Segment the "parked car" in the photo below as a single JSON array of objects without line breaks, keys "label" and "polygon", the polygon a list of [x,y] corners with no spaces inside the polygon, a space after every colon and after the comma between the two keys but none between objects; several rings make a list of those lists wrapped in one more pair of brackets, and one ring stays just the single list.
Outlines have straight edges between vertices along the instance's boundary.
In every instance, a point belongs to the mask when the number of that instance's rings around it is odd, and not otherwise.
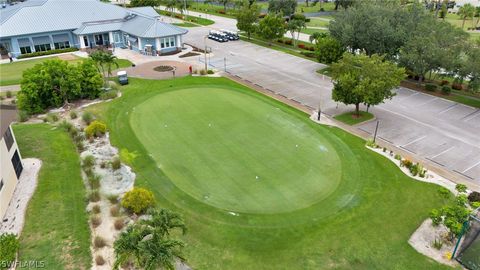
[{"label": "parked car", "polygon": [[229,40],[229,38],[223,33],[218,31],[212,30],[209,33],[208,38],[214,40],[218,42],[228,42]]},{"label": "parked car", "polygon": [[237,32],[232,31],[228,30],[222,30],[224,29],[220,30],[230,39],[228,40],[239,40],[239,36]]}]

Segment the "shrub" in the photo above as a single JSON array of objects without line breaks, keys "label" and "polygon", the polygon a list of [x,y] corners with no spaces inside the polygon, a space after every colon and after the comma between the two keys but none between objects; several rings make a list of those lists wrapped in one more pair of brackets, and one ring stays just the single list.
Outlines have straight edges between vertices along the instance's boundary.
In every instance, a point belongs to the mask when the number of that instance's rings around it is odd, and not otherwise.
[{"label": "shrub", "polygon": [[431,218],[433,226],[438,226],[442,221],[442,215],[440,211],[436,209],[434,209],[430,211],[429,217]]},{"label": "shrub", "polygon": [[88,169],[92,168],[95,164],[95,159],[92,155],[88,155],[84,157],[82,162],[82,166],[84,169]]},{"label": "shrub", "polygon": [[47,121],[50,122],[52,122],[53,123],[58,121],[59,119],[58,115],[55,113],[48,113],[46,119],[47,117]]},{"label": "shrub", "polygon": [[214,74],[214,71],[209,69],[207,72],[207,74]]},{"label": "shrub", "polygon": [[312,52],[302,51],[301,54],[307,56],[305,57],[314,58],[316,57],[315,53]]},{"label": "shrub", "polygon": [[25,110],[20,110],[18,113],[18,118],[20,122],[24,122],[28,120],[29,119],[29,115],[28,112],[24,111]]},{"label": "shrub", "polygon": [[88,181],[91,189],[94,190],[100,188],[100,176],[96,174],[92,173],[89,177],[88,175]]},{"label": "shrub", "polygon": [[59,125],[58,127],[68,132],[70,132],[70,131],[73,127],[73,125],[69,122],[65,120],[63,120]]},{"label": "shrub", "polygon": [[465,193],[467,190],[467,186],[463,184],[457,184],[455,187],[456,190],[460,193]]},{"label": "shrub", "polygon": [[305,49],[305,45],[303,44],[298,44],[297,47],[301,49]]},{"label": "shrub", "polygon": [[107,167],[107,162],[106,161],[102,161],[100,164],[100,167],[104,169],[105,168]]},{"label": "shrub", "polygon": [[152,192],[146,189],[142,188],[134,188],[134,189],[126,193],[123,198],[121,203],[123,207],[137,214],[142,213],[149,208],[154,206],[154,196]]},{"label": "shrub", "polygon": [[95,190],[91,192],[89,196],[89,201],[92,202],[98,202],[100,199],[100,193],[96,190]]},{"label": "shrub", "polygon": [[68,52],[73,52],[78,50],[78,48],[72,47],[73,48],[58,49],[46,51],[38,52],[34,52],[20,55],[16,58],[20,59],[34,57],[48,55],[63,53]]},{"label": "shrub", "polygon": [[114,223],[114,226],[116,230],[120,230],[123,229],[124,225],[124,219],[122,218],[117,218]]},{"label": "shrub", "polygon": [[451,193],[447,188],[443,187],[439,187],[438,192],[442,198],[446,199],[450,198],[451,194]]},{"label": "shrub", "polygon": [[462,84],[458,83],[452,83],[452,89],[459,90],[463,90],[463,88]]},{"label": "shrub", "polygon": [[112,217],[118,217],[120,214],[120,210],[118,206],[115,205],[110,208],[110,213]]},{"label": "shrub", "polygon": [[99,137],[103,136],[106,132],[106,126],[104,123],[97,120],[96,120],[92,122],[85,128],[85,133],[88,138],[95,137]]},{"label": "shrub", "polygon": [[437,90],[437,86],[436,84],[432,84],[428,83],[429,84],[425,84],[425,90],[433,92]]},{"label": "shrub", "polygon": [[100,94],[100,99],[105,100],[116,98],[118,94],[118,91],[116,90],[108,90],[110,91],[106,91]]},{"label": "shrub", "polygon": [[97,255],[95,259],[96,264],[102,266],[100,265],[104,265],[105,264],[105,260],[104,259],[101,255]]},{"label": "shrub", "polygon": [[120,169],[121,165],[121,162],[119,157],[114,157],[112,161],[111,160],[111,165],[113,170],[117,170]]},{"label": "shrub", "polygon": [[99,205],[94,205],[92,208],[92,213],[95,214],[99,214],[101,211],[101,209]]},{"label": "shrub", "polygon": [[[18,251],[20,246],[19,241],[16,236],[16,235],[8,233],[5,233],[0,235],[0,263],[4,263],[7,264],[11,263],[16,259],[16,255]],[[0,269],[4,269],[4,267],[0,265]]]},{"label": "shrub", "polygon": [[441,90],[442,94],[447,95],[449,95],[450,94],[452,90],[451,87],[450,87],[446,85],[445,85],[443,86],[442,86]]},{"label": "shrub", "polygon": [[474,191],[469,194],[468,199],[471,203],[476,202],[480,202],[480,192],[479,192]]},{"label": "shrub", "polygon": [[449,84],[449,81],[447,80],[443,80],[440,82],[440,86],[444,86]]},{"label": "shrub", "polygon": [[101,218],[99,216],[95,215],[96,216],[92,216],[90,219],[91,224],[93,228],[95,228],[99,226],[102,222]]},{"label": "shrub", "polygon": [[367,147],[376,148],[377,145],[376,144],[372,139],[368,139],[370,140],[367,140],[366,145]]},{"label": "shrub", "polygon": [[10,91],[6,91],[6,97],[8,98],[12,98],[12,92]]},{"label": "shrub", "polygon": [[84,143],[81,141],[77,142],[76,141],[76,146],[78,151],[81,152],[85,149]]},{"label": "shrub", "polygon": [[[410,167],[406,166],[408,168],[409,168],[410,173],[414,176],[418,175],[419,173],[423,171],[423,166],[421,164],[417,163],[415,164],[410,165]],[[408,165],[407,163],[406,165]]]},{"label": "shrub", "polygon": [[438,239],[436,237],[434,241],[432,244],[432,245],[435,249],[440,250],[442,248],[443,244],[444,243],[440,240],[436,240]]},{"label": "shrub", "polygon": [[70,111],[69,115],[71,119],[76,119],[77,118],[77,114],[76,111],[72,110],[73,111]]},{"label": "shrub", "polygon": [[387,148],[386,150],[386,147],[383,147],[382,150],[384,152],[386,152]]},{"label": "shrub", "polygon": [[286,40],[285,39],[285,44],[288,45],[292,45],[293,43],[294,42],[290,39]]},{"label": "shrub", "polygon": [[105,239],[99,236],[96,236],[94,239],[94,244],[95,248],[102,248],[106,246],[106,242]]},{"label": "shrub", "polygon": [[114,204],[118,202],[118,195],[117,195],[111,194],[113,195],[108,195],[107,198],[111,204]]},{"label": "shrub", "polygon": [[92,113],[88,112],[84,112],[82,115],[82,119],[85,123],[85,124],[89,125],[93,120],[94,118]]},{"label": "shrub", "polygon": [[281,39],[277,39],[277,42],[279,43],[283,43],[285,42]]},{"label": "shrub", "polygon": [[201,74],[199,75],[205,75],[208,73],[203,69],[201,69],[199,73]]},{"label": "shrub", "polygon": [[395,154],[394,158],[397,160],[401,160],[402,159],[401,155],[397,154]]}]

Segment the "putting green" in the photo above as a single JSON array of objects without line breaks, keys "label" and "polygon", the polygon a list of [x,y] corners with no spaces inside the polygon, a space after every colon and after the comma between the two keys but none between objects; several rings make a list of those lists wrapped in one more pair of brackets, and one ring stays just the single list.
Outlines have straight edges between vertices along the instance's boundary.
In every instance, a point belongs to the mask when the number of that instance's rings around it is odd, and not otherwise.
[{"label": "putting green", "polygon": [[130,123],[136,135],[160,167],[176,186],[197,200],[218,208],[236,213],[274,213],[289,212],[308,207],[325,199],[337,188],[341,179],[341,163],[336,151],[327,138],[320,133],[291,115],[259,99],[240,92],[217,88],[190,88],[156,95],[135,107],[130,118]]}]

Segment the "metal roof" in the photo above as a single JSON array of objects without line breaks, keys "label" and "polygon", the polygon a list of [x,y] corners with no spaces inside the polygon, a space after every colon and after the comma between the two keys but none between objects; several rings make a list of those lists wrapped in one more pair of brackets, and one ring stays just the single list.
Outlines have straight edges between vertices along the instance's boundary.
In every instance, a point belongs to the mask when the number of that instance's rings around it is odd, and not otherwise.
[{"label": "metal roof", "polygon": [[57,31],[74,30],[74,34],[85,34],[121,30],[134,35],[142,37],[156,37],[167,36],[186,33],[187,30],[168,24],[159,21],[157,18],[158,15],[154,9],[150,7],[143,7],[140,9],[129,9],[95,0],[29,0],[23,3],[8,7],[4,9],[0,9],[0,38],[14,36]]},{"label": "metal roof", "polygon": [[132,7],[134,8],[129,8],[129,10],[136,12],[136,13],[151,17],[158,17],[160,16],[156,10],[151,7]]}]

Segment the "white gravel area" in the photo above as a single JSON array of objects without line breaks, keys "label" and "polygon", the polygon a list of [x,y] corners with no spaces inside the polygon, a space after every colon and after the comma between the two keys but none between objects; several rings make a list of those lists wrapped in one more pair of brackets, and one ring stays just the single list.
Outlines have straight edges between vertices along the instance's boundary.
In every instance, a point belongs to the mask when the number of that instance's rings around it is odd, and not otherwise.
[{"label": "white gravel area", "polygon": [[33,158],[25,158],[23,161],[23,170],[19,180],[14,191],[14,193],[10,203],[0,225],[0,233],[12,233],[20,236],[21,231],[22,231],[25,219],[25,214],[28,203],[35,191],[38,181],[38,174],[42,164],[41,160]]}]

